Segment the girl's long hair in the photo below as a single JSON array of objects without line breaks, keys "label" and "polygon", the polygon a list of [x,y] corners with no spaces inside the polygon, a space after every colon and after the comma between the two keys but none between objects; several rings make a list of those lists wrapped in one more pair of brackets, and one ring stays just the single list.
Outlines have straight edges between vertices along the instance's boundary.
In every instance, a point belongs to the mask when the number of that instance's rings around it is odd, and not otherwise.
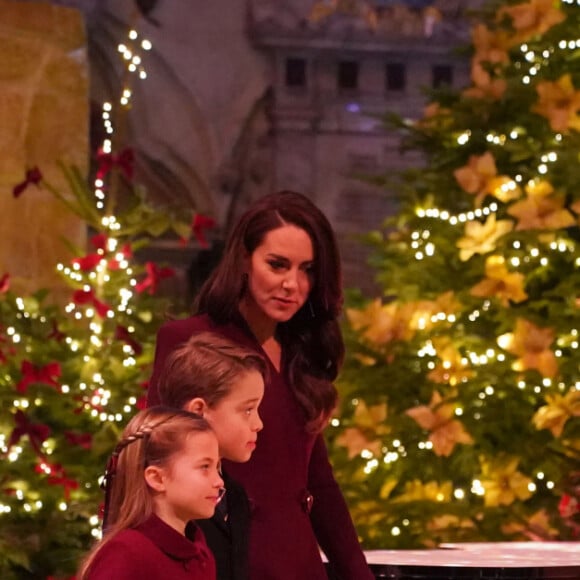
[{"label": "girl's long hair", "polygon": [[158,406],[139,412],[128,424],[108,463],[105,478],[106,490],[104,532],[102,540],[94,546],[82,562],[78,572],[78,579],[83,580],[89,578],[90,568],[101,549],[117,534],[124,529],[135,528],[144,523],[154,513],[152,494],[145,480],[144,473],[145,468],[150,465],[165,466],[182,450],[189,434],[211,431],[209,424],[200,416],[181,410]]},{"label": "girl's long hair", "polygon": [[314,252],[314,274],[313,285],[307,302],[292,319],[277,326],[277,334],[282,346],[284,367],[296,398],[303,409],[309,430],[320,430],[336,404],[337,394],[333,384],[344,359],[344,345],[338,319],[343,304],[340,258],[334,233],[327,219],[311,200],[301,194],[289,191],[283,191],[265,196],[253,204],[241,217],[228,239],[222,260],[201,289],[194,304],[194,313],[208,313],[217,323],[228,323],[237,317],[240,299],[247,290],[244,278],[244,258],[254,252],[269,231],[291,224],[306,231],[312,241]]},{"label": "girl's long hair", "polygon": [[159,379],[158,390],[161,404],[182,409],[188,402],[197,397],[202,398],[211,409],[232,391],[233,384],[247,371],[258,371],[266,381],[268,368],[264,358],[255,351],[240,345],[215,333],[203,332],[194,335],[184,344],[171,353],[165,364],[164,370]]}]

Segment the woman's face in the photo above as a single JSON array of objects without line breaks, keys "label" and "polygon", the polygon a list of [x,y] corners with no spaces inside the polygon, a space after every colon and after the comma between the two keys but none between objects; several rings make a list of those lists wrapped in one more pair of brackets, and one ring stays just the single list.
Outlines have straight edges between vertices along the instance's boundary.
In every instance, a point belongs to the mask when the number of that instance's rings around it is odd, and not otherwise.
[{"label": "woman's face", "polygon": [[292,224],[288,224],[270,231],[265,236],[262,242],[247,259],[246,272],[248,276],[248,297],[251,303],[247,305],[272,322],[278,323],[290,320],[305,303],[312,288],[313,282],[314,251],[311,238],[306,231]]}]

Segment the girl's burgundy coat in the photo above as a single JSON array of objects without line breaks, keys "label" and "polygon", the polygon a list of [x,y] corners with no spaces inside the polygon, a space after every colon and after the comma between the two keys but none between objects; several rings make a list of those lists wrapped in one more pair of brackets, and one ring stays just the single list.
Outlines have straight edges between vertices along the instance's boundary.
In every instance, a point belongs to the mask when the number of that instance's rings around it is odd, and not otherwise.
[{"label": "girl's burgundy coat", "polygon": [[189,526],[188,538],[180,534],[153,514],[144,524],[135,529],[127,529],[120,532],[105,545],[97,555],[89,571],[88,580],[216,580],[215,562],[202,533],[196,526]]},{"label": "girl's burgundy coat", "polygon": [[[168,355],[195,333],[212,331],[259,352],[268,360],[270,376],[259,411],[265,427],[259,434],[257,447],[248,463],[223,462],[227,472],[246,489],[252,508],[249,545],[250,578],[257,580],[326,580],[327,575],[319,553],[319,545],[328,558],[332,571],[342,580],[370,580],[374,578],[364,559],[346,504],[333,475],[323,437],[305,432],[303,415],[284,376],[284,369],[278,373],[241,317],[234,322],[219,326],[206,315],[166,323],[158,333],[154,370],[149,391],[148,405],[160,403],[156,387]],[[313,495],[310,514],[307,509],[305,499],[308,493]]]}]

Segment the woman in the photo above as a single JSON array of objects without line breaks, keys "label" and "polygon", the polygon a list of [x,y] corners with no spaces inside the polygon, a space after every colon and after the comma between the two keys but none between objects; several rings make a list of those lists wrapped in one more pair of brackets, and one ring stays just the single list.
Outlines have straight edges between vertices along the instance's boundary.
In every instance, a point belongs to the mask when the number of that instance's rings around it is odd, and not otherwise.
[{"label": "woman", "polygon": [[247,463],[224,462],[229,475],[245,487],[252,506],[249,554],[250,578],[258,580],[323,580],[327,577],[319,552],[319,545],[329,560],[331,569],[343,580],[369,580],[373,578],[364,558],[345,502],[334,478],[321,432],[336,403],[337,395],[333,384],[343,360],[344,346],[337,319],[342,303],[340,262],[336,241],[329,222],[319,209],[304,195],[286,191],[262,197],[240,218],[227,243],[222,260],[201,290],[195,304],[196,315],[188,319],[169,322],[160,329],[148,404],[158,403],[157,387],[167,356],[193,334],[205,331],[215,332],[265,355],[271,371],[260,410],[264,425],[254,454]]}]

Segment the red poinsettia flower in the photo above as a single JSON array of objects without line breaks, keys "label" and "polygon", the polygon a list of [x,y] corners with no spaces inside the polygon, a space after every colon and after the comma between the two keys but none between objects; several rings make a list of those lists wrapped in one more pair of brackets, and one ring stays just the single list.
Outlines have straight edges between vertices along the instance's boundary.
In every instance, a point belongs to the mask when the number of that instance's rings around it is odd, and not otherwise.
[{"label": "red poinsettia flower", "polygon": [[49,437],[51,431],[49,427],[44,424],[31,422],[28,416],[22,410],[17,410],[14,417],[15,426],[10,436],[7,447],[9,448],[19,442],[22,437],[26,435],[33,449],[38,455],[42,455],[41,446],[44,441]]},{"label": "red poinsettia flower", "polygon": [[97,162],[98,166],[96,176],[99,179],[103,179],[113,168],[117,168],[126,176],[128,180],[132,180],[134,173],[134,168],[135,158],[133,150],[130,148],[125,148],[116,154],[110,153],[106,153],[100,150],[97,155]]}]

